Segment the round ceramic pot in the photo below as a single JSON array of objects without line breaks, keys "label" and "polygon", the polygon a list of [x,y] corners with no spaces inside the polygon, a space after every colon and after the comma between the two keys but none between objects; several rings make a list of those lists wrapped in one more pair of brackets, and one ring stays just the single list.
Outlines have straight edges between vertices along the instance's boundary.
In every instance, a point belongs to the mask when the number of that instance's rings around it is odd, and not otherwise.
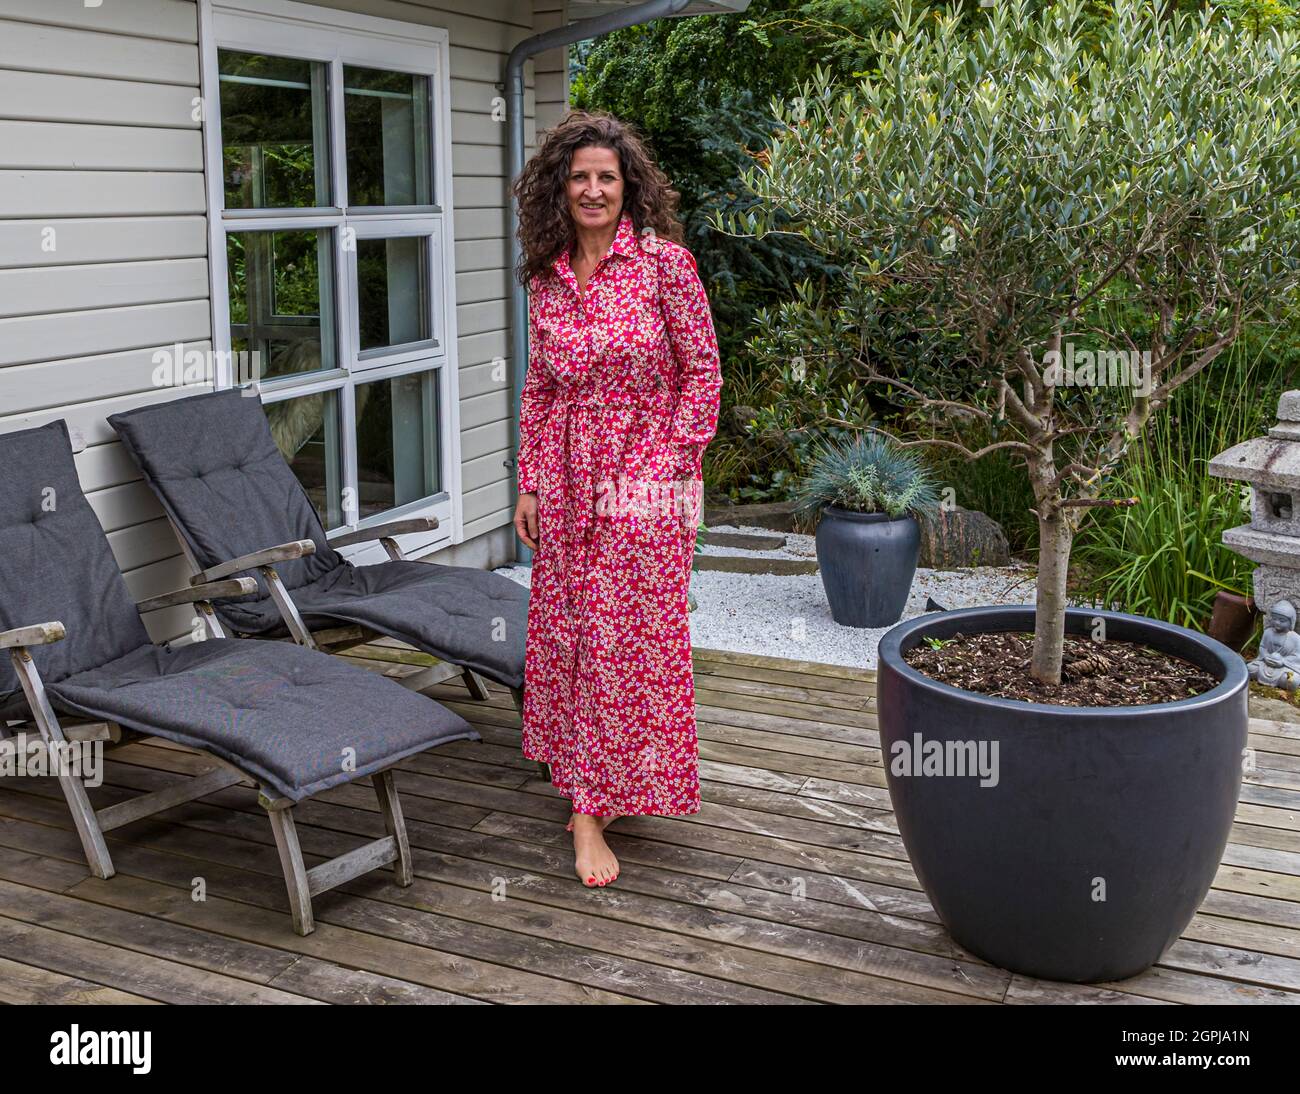
[{"label": "round ceramic pot", "polygon": [[833,619],[841,625],[862,628],[886,627],[901,619],[919,558],[920,532],[916,519],[909,515],[894,519],[883,513],[858,513],[827,504],[821,512],[815,536],[819,570]]},{"label": "round ceramic pot", "polygon": [[1220,683],[1201,695],[1164,704],[1120,707],[1069,707],[992,698],[945,684],[910,667],[902,656],[927,638],[1034,629],[1033,606],[955,610],[912,619],[888,631],[879,646],[878,719],[886,776],[900,831],[914,870],[940,918],[960,945],[998,967],[1037,977],[1074,982],[1118,981],[1150,967],[1187,926],[1218,870],[1237,808],[1247,736],[1247,673],[1243,659],[1214,639],[1174,625],[1108,611],[1072,610],[1067,613],[1067,633],[1091,634],[1097,617],[1104,619],[1106,640],[1128,640],[1183,658],[1211,673]]}]

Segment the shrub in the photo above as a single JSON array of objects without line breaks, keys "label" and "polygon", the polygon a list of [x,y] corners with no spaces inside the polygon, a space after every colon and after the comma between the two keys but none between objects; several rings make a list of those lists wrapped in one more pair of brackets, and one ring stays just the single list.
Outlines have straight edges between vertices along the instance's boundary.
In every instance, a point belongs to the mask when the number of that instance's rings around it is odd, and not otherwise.
[{"label": "shrub", "polygon": [[[999,2],[978,34],[965,38],[958,12],[919,12],[902,0],[895,33],[878,41],[879,73],[845,90],[821,75],[780,113],[781,126],[744,182],[762,201],[755,211],[717,226],[758,235],[791,228],[846,267],[835,293],[791,308],[770,349],[814,361],[855,354],[861,378],[902,392],[932,433],[920,439],[975,458],[1003,450],[1023,460],[1033,492],[1040,539],[1032,676],[1049,685],[1060,682],[1070,552],[1075,534],[1090,510],[1129,502],[1115,493],[1126,452],[1178,388],[1202,374],[1250,326],[1287,313],[1300,295],[1300,99],[1300,40],[1292,31],[1249,32],[1123,0],[1090,47],[1080,0],[1066,0],[1033,13],[1025,0]],[[1063,365],[1080,339],[1090,366],[1102,352],[1139,366],[1136,384]],[[974,452],[952,436],[970,422],[981,422],[996,439]],[[859,346],[898,358],[888,373]],[[1119,327],[1097,325],[1111,307],[1126,317]]]},{"label": "shrub", "polygon": [[798,491],[798,511],[808,513],[825,504],[860,513],[883,513],[895,518],[931,507],[937,503],[937,493],[932,479],[917,457],[880,434],[870,433],[843,441],[822,443],[811,469]]}]

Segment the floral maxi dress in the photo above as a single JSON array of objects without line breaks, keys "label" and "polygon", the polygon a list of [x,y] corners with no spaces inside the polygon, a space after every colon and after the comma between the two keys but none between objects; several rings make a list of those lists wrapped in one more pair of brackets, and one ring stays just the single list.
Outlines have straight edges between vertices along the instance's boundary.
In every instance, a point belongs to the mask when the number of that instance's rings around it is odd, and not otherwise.
[{"label": "floral maxi dress", "polygon": [[687,596],[699,514],[702,453],[717,427],[722,377],[709,303],[692,255],[681,244],[651,236],[638,238],[629,214],[622,214],[614,241],[581,292],[566,251],[529,295],[529,364],[521,400],[518,489],[538,492],[538,547],[533,557],[522,716],[523,755],[549,764],[555,790],[572,800],[574,812],[598,815],[685,814],[699,812],[698,754]]}]

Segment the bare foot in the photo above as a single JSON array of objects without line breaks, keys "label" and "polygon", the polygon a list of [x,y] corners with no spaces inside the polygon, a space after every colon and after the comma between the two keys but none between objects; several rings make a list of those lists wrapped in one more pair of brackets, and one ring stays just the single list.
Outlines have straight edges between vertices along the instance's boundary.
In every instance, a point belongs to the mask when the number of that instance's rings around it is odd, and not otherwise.
[{"label": "bare foot", "polygon": [[606,843],[603,835],[604,827],[600,822],[604,818],[583,814],[575,814],[573,820],[575,859],[575,872],[587,887],[600,887],[611,883],[618,877],[619,867],[617,859]]},{"label": "bare foot", "polygon": [[[608,816],[600,816],[595,818],[600,824],[602,831],[613,821],[618,819],[618,815],[612,815]],[[565,831],[573,831],[574,819],[575,814],[571,814],[570,818],[565,827]]]}]

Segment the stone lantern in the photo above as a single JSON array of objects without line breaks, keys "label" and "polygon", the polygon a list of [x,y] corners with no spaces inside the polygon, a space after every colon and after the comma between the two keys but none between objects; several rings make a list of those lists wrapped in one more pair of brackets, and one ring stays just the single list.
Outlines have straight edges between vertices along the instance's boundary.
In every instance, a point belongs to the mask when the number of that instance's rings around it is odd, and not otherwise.
[{"label": "stone lantern", "polygon": [[1251,522],[1223,532],[1223,544],[1257,564],[1253,577],[1253,602],[1269,616],[1259,658],[1249,664],[1251,678],[1269,685],[1294,689],[1300,686],[1300,637],[1294,633],[1296,606],[1300,606],[1300,391],[1288,391],[1280,397],[1277,422],[1265,437],[1248,440],[1213,458],[1208,466],[1211,476],[1247,483],[1251,489]]},{"label": "stone lantern", "polygon": [[1280,397],[1277,424],[1270,429],[1268,436],[1244,441],[1214,458],[1208,466],[1211,476],[1247,483],[1251,486],[1251,521],[1247,524],[1223,532],[1223,544],[1258,564],[1253,577],[1254,601],[1262,611],[1283,599],[1300,605],[1300,391],[1288,391]]}]

